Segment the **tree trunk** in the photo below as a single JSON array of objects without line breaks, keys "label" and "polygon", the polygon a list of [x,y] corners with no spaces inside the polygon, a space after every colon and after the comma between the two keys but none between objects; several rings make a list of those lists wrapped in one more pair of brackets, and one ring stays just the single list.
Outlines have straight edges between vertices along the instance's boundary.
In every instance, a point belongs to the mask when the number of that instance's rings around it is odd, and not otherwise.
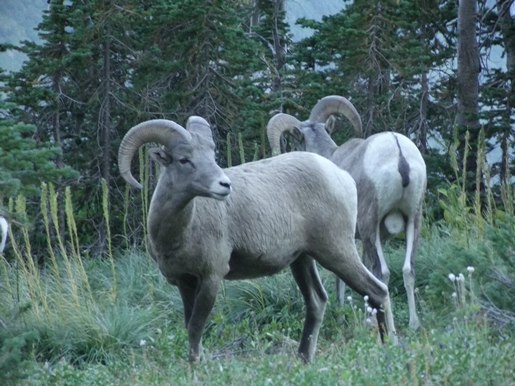
[{"label": "tree trunk", "polygon": [[[60,109],[60,85],[61,79],[60,75],[53,76],[53,90],[57,96],[55,100],[55,111],[53,129],[54,140],[58,144],[62,151],[61,154],[56,155],[56,165],[57,169],[62,169],[64,165],[63,158],[63,153],[61,140]],[[61,239],[65,237],[65,221],[64,198],[64,190],[62,181],[62,177],[58,177],[56,189],[58,195],[57,197],[58,203],[57,207],[58,213],[58,227]]]},{"label": "tree trunk", "polygon": [[458,127],[460,140],[459,155],[462,162],[465,155],[465,137],[467,130],[469,133],[469,149],[467,157],[465,161],[465,171],[463,178],[467,179],[466,184],[467,192],[473,194],[475,190],[475,177],[477,166],[477,142],[480,129],[478,101],[479,85],[478,77],[480,70],[479,54],[476,33],[477,4],[476,0],[460,0],[458,10],[458,38],[457,59],[458,63],[457,82],[458,88],[457,92],[458,106]]},{"label": "tree trunk", "polygon": [[[104,53],[104,98],[102,112],[103,142],[102,173],[103,178],[106,180],[106,183],[109,188],[110,172],[110,128],[111,124],[110,119],[110,92],[111,94],[110,85],[110,58],[111,50],[110,46],[111,42],[111,24],[110,26],[109,15],[107,19]],[[109,0],[109,8],[107,12],[110,12],[112,0]]]},{"label": "tree trunk", "polygon": [[427,150],[427,114],[429,94],[428,80],[427,73],[423,72],[421,76],[421,95],[419,117],[419,125],[417,134],[418,140],[418,147],[422,154],[426,154]]},{"label": "tree trunk", "polygon": [[501,139],[501,148],[502,156],[501,160],[500,177],[501,182],[508,183],[507,179],[510,173],[507,173],[509,167],[509,150],[511,147],[509,143],[513,131],[510,124],[515,102],[515,20],[510,14],[510,7],[513,3],[513,0],[497,0],[497,9],[500,27],[503,40],[506,57],[506,69],[508,76],[506,87],[507,91],[506,100],[506,104],[504,114],[504,119],[506,123],[506,128],[503,133]]},{"label": "tree trunk", "polygon": [[[111,135],[110,137],[111,125],[110,96],[111,90],[111,72],[110,68],[111,60],[111,28],[110,13],[112,9],[112,0],[105,0],[103,5],[106,13],[105,28],[103,71],[103,92],[104,94],[100,114],[100,125],[102,150],[101,171],[102,178],[106,181],[106,186],[109,191],[110,183],[110,173],[111,159],[110,155],[111,147]],[[105,217],[102,215],[98,230],[99,234],[98,255],[102,254],[105,250],[107,235],[107,228],[110,224],[106,224]],[[108,193],[108,200],[110,196]],[[109,201],[108,206],[109,209]]]},{"label": "tree trunk", "polygon": [[279,29],[278,25],[279,13],[284,10],[284,0],[276,0],[273,2],[274,4],[273,21],[272,32],[274,52],[274,59],[276,71],[276,75],[273,80],[272,85],[272,91],[282,93],[282,77],[280,72],[284,65],[284,48],[282,44],[282,35]]}]

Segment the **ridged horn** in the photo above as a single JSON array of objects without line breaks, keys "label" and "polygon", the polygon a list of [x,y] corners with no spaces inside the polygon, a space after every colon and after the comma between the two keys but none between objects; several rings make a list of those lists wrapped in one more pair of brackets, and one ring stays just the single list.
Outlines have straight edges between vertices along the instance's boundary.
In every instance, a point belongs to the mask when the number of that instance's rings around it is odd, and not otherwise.
[{"label": "ridged horn", "polygon": [[361,117],[351,102],[342,96],[332,95],[331,96],[327,96],[319,100],[312,110],[309,119],[312,122],[316,122],[325,123],[329,116],[335,114],[341,114],[349,120],[353,126],[356,139],[362,137],[362,126]]},{"label": "ridged horn", "polygon": [[272,151],[272,156],[280,155],[280,140],[283,133],[287,131],[291,133],[294,127],[298,127],[302,124],[298,119],[289,114],[279,113],[272,117],[269,121],[267,125],[267,135]]},{"label": "ridged horn", "polygon": [[131,161],[134,155],[137,151],[139,147],[146,143],[154,142],[164,146],[170,149],[176,142],[181,140],[186,141],[190,141],[192,137],[188,131],[178,124],[169,120],[157,119],[143,122],[131,128],[125,135],[120,145],[118,155],[118,164],[119,170],[123,178],[131,185],[140,189],[143,187],[133,176],[131,172]]},{"label": "ridged horn", "polygon": [[203,118],[199,116],[190,116],[186,124],[186,130],[192,132],[196,132],[209,139],[214,143],[211,128],[208,122]]}]

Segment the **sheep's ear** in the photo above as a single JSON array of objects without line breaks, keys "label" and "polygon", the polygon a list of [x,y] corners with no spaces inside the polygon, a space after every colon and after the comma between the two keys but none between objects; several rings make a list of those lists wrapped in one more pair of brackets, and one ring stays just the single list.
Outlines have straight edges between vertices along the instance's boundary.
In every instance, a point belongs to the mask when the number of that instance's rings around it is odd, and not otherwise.
[{"label": "sheep's ear", "polygon": [[150,148],[149,153],[151,158],[158,163],[163,166],[167,166],[168,164],[172,163],[172,157],[168,154],[164,148],[160,147]]},{"label": "sheep's ear", "polygon": [[330,136],[334,130],[336,119],[334,116],[335,115],[330,115],[325,124],[325,129]]}]

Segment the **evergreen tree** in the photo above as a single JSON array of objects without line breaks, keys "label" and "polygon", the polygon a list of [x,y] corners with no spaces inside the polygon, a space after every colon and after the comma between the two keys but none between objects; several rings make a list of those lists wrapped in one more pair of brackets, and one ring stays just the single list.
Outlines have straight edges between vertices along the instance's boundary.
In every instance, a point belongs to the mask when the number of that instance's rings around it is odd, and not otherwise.
[{"label": "evergreen tree", "polygon": [[[483,109],[481,116],[486,120],[484,127],[488,139],[487,146],[489,151],[499,146],[501,153],[500,162],[493,163],[491,173],[493,177],[497,177],[502,184],[510,184],[509,178],[515,171],[513,161],[510,166],[510,152],[515,141],[515,132],[514,128],[515,120],[515,15],[510,14],[510,7],[514,2],[498,0],[495,7],[489,7],[486,2],[480,2],[480,20],[482,20],[480,40],[482,50],[486,60],[482,60],[483,72],[480,101],[487,108]],[[501,60],[506,66],[498,65],[499,61],[490,61],[493,52],[497,53],[501,47],[504,55]]]},{"label": "evergreen tree", "polygon": [[[131,81],[134,85],[135,96],[140,102],[134,102],[140,120],[155,117],[165,117],[184,124],[190,115],[199,115],[208,120],[212,126],[215,140],[222,156],[227,136],[242,133],[246,134],[247,139],[252,138],[256,125],[247,123],[248,111],[255,111],[255,103],[261,99],[261,93],[253,83],[251,77],[258,65],[260,47],[255,41],[246,36],[242,24],[238,2],[224,0],[202,1],[183,0],[173,2],[159,0],[150,3],[140,11],[144,21],[133,31],[139,36],[135,70]],[[223,156],[221,163],[225,164]]]},{"label": "evergreen tree", "polygon": [[[7,98],[14,104],[24,108],[17,113],[11,112],[17,119],[34,124],[37,128],[35,136],[39,141],[52,141],[62,148],[62,157],[55,160],[59,168],[68,163],[80,172],[81,178],[73,189],[75,193],[78,225],[83,235],[94,235],[87,241],[93,245],[100,240],[100,250],[106,232],[103,226],[101,177],[108,178],[117,166],[112,160],[117,149],[111,146],[110,137],[113,122],[116,118],[125,116],[123,102],[126,98],[124,94],[128,71],[124,28],[116,28],[118,45],[106,46],[114,38],[106,33],[110,25],[124,18],[113,12],[113,5],[100,0],[93,2],[66,2],[62,0],[52,0],[38,28],[41,43],[25,42],[18,48],[30,58],[19,71],[11,75],[6,81]],[[108,101],[114,95],[119,102],[118,111],[114,112]],[[60,225],[64,224],[63,210],[60,206]],[[58,191],[63,190],[64,183],[58,183]]]},{"label": "evergreen tree", "polygon": [[6,108],[13,107],[0,100],[0,145],[0,215],[9,216],[8,207],[8,200],[20,194],[30,198],[39,196],[42,181],[55,183],[62,177],[66,178],[79,176],[77,172],[67,166],[57,167],[56,160],[61,154],[61,148],[54,143],[37,141],[32,138],[36,131],[36,126],[14,121],[4,114]]},{"label": "evergreen tree", "polygon": [[128,222],[136,229],[141,226],[142,203],[135,201],[128,219],[123,217],[125,183],[120,179],[115,160],[120,139],[130,127],[146,119],[161,117],[172,119],[183,124],[190,115],[202,115],[212,124],[220,155],[221,165],[225,164],[225,144],[228,133],[234,145],[241,137],[249,160],[262,136],[267,110],[261,108],[263,93],[252,76],[261,69],[261,46],[253,39],[245,35],[245,8],[238,2],[226,0],[195,2],[187,0],[175,2],[161,0],[147,1],[96,0],[89,2],[52,0],[38,28],[42,43],[24,42],[18,49],[30,57],[22,69],[8,78],[4,90],[12,104],[24,107],[16,113],[11,111],[12,116],[37,126],[36,138],[41,141],[50,141],[61,146],[63,159],[56,159],[58,165],[70,165],[80,172],[81,177],[73,187],[77,224],[86,244],[99,247],[94,253],[102,250],[106,233],[104,222],[100,177],[107,181],[110,191],[113,228],[119,230]]},{"label": "evergreen tree", "polygon": [[444,24],[448,15],[448,2],[382,2],[366,0],[358,0],[349,5],[338,14],[323,18],[322,23],[311,20],[299,20],[300,25],[316,30],[314,35],[299,44],[294,60],[297,66],[305,70],[316,70],[321,74],[308,74],[315,84],[314,91],[317,95],[311,98],[313,102],[322,95],[334,93],[350,97],[362,115],[366,136],[385,130],[394,130],[408,134],[412,133],[414,127],[427,128],[427,117],[421,116],[420,106],[428,103],[427,96],[429,85],[428,75],[431,68],[448,60],[452,52],[441,42],[446,36],[437,39],[436,35],[445,27],[435,28],[436,23]]},{"label": "evergreen tree", "polygon": [[[476,186],[475,186],[477,166],[479,130],[480,131],[478,98],[479,94],[479,79],[480,67],[478,46],[476,34],[477,0],[463,0],[459,2],[458,19],[458,33],[457,66],[458,111],[457,122],[458,128],[460,135],[460,143],[459,152],[461,158],[466,165],[465,169],[467,184],[467,191],[471,193],[475,192]],[[469,133],[467,141],[465,132]],[[470,146],[470,150],[465,148],[465,146]]]}]

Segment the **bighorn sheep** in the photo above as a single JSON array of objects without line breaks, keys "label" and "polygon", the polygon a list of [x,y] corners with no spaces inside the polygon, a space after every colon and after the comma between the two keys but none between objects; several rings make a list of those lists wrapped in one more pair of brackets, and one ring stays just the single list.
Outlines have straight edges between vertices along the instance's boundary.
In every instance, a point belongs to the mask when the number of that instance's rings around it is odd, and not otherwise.
[{"label": "bighorn sheep", "polygon": [[8,223],[6,219],[2,216],[0,216],[0,233],[1,231],[0,238],[0,254],[1,252],[2,254],[6,244],[8,232]]},{"label": "bighorn sheep", "polygon": [[[420,232],[423,200],[426,186],[426,166],[420,152],[410,139],[400,134],[392,132],[385,132],[373,135],[366,139],[361,139],[361,118],[351,102],[340,96],[327,96],[319,101],[312,110],[309,119],[303,122],[288,114],[278,114],[271,118],[267,126],[267,132],[273,155],[280,153],[282,135],[288,131],[293,137],[298,148],[324,156],[351,174],[356,182],[358,193],[357,237],[363,242],[363,260],[367,268],[387,285],[390,274],[382,251],[381,240],[404,229],[406,234],[406,253],[402,271],[408,299],[409,313],[409,326],[414,329],[419,327],[420,323],[416,310],[414,290],[415,277],[414,272],[414,260]],[[331,137],[335,121],[333,114],[342,114],[353,124],[356,138],[352,139],[338,147]],[[337,279],[337,293],[338,303],[343,304],[344,285]]]},{"label": "bighorn sheep", "polygon": [[222,170],[215,162],[215,148],[209,124],[201,117],[190,117],[185,128],[170,120],[152,120],[141,123],[129,130],[121,142],[118,159],[120,173],[130,185],[141,188],[130,172],[131,159],[142,144],[153,142],[163,146],[150,149],[150,156],[161,165],[160,176],[151,200],[148,216],[148,240],[150,253],[169,283],[178,287],[184,306],[185,325],[188,332],[190,361],[198,360],[202,350],[201,339],[206,320],[213,307],[222,279],[237,280],[272,275],[289,266],[303,296],[306,306],[306,319],[298,353],[307,362],[313,357],[327,299],[313,258],[326,268],[334,272],[352,288],[362,295],[368,295],[372,306],[377,308],[381,337],[387,332],[395,341],[395,332],[387,286],[371,274],[362,263],[354,243],[355,224],[357,213],[357,194],[354,182],[350,176],[329,161],[315,154],[304,153],[288,154]]}]

